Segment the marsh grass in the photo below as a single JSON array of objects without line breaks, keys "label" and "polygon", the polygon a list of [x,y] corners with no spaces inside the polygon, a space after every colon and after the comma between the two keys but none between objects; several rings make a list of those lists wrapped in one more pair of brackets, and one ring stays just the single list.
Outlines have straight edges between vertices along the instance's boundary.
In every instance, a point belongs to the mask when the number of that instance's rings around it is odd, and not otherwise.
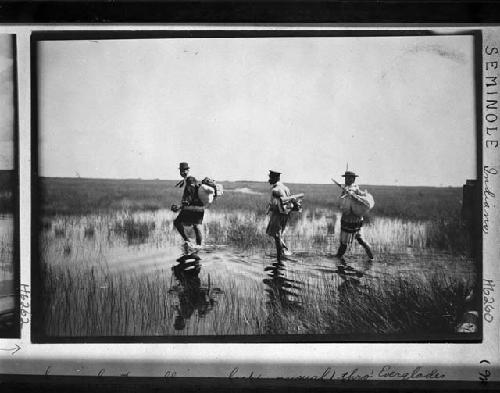
[{"label": "marsh grass", "polygon": [[15,204],[14,192],[16,182],[15,175],[15,171],[11,170],[0,170],[0,214],[14,214]]},{"label": "marsh grass", "polygon": [[[149,271],[139,265],[134,270],[126,272],[111,268],[113,251],[125,249],[132,255],[180,246],[181,241],[172,224],[176,215],[165,208],[181,197],[170,182],[133,180],[127,181],[44,179],[42,183],[43,198],[39,248],[43,293],[43,331],[50,336],[191,335],[263,334],[267,335],[298,334],[418,334],[453,332],[464,307],[464,298],[475,279],[461,280],[421,264],[410,274],[345,280],[336,275],[325,273],[321,279],[313,279],[306,274],[289,277],[299,288],[285,280],[238,280],[226,272],[200,273],[201,287],[210,288],[214,283],[222,289],[208,310],[195,305],[182,330],[176,329],[174,322],[179,315],[179,304],[181,296],[169,269]],[[460,189],[373,187],[376,207],[366,219],[364,236],[376,253],[377,262],[383,262],[395,254],[404,255],[414,262],[421,255],[449,255],[448,263],[452,263],[454,257],[467,258],[470,253],[470,232],[460,217]],[[265,235],[268,218],[265,214],[268,187],[265,183],[239,182],[230,184],[222,198],[206,211],[204,222],[205,239],[208,244],[225,245],[247,255],[260,255],[274,251],[273,241]],[[304,213],[291,216],[284,238],[294,252],[312,255],[329,255],[337,251],[340,228],[340,214],[335,206],[336,190],[329,186],[295,185],[293,191],[306,193]],[[249,195],[231,191],[239,186],[262,193]],[[354,243],[349,254],[358,255],[365,252]]]},{"label": "marsh grass", "polygon": [[0,219],[0,281],[7,280],[12,280],[13,276],[14,267],[13,254],[14,250],[13,239],[13,229],[14,231],[12,216],[2,216]]},{"label": "marsh grass", "polygon": [[[69,178],[39,178],[41,210],[43,215],[84,215],[117,211],[152,211],[169,208],[171,204],[179,201],[181,192],[174,186],[177,181],[163,180],[144,180],[134,179],[124,180]],[[375,206],[370,215],[412,220],[434,220],[441,217],[453,217],[461,215],[462,201],[462,187],[421,187],[360,185],[362,189],[367,189],[375,197]],[[264,182],[238,181],[240,182],[222,182],[226,191],[224,196],[215,202],[214,209],[229,211],[242,210],[254,212],[258,215],[265,214],[269,197],[269,185]],[[287,183],[293,193],[305,192],[304,207],[312,210],[331,211],[336,210],[339,189],[336,185],[292,184]],[[248,188],[256,194],[248,194],[235,191],[244,188]]]},{"label": "marsh grass", "polygon": [[84,228],[84,237],[87,238],[93,238],[95,234],[95,228],[93,226],[89,226]]},{"label": "marsh grass", "polygon": [[[281,335],[298,334],[343,334],[404,335],[419,337],[434,333],[452,333],[465,309],[465,296],[471,288],[465,281],[440,274],[430,277],[420,274],[404,277],[389,276],[368,281],[364,279],[358,281],[325,274],[322,279],[314,281],[303,275],[294,276],[294,280],[303,284],[290,295],[290,287],[277,281],[266,286],[250,280],[244,287],[230,276],[216,275],[212,278],[223,290],[215,300],[213,309],[209,313],[193,312],[183,330],[176,330],[173,322],[178,314],[178,299],[171,289],[173,285],[169,270],[162,270],[153,275],[143,274],[111,274],[102,269],[55,266],[44,269],[44,321],[48,335],[64,336],[179,335],[230,335],[253,334]],[[205,285],[210,279],[205,276],[201,278]]]},{"label": "marsh grass", "polygon": [[[389,251],[396,244],[406,243],[405,247],[421,249],[439,249],[447,252],[464,254],[471,253],[471,231],[461,217],[462,205],[462,189],[449,187],[443,188],[421,187],[371,186],[360,185],[373,193],[376,203],[374,209],[365,218],[365,231],[381,252]],[[175,181],[41,178],[40,183],[41,194],[42,230],[50,223],[49,217],[79,216],[126,217],[118,220],[116,230],[127,235],[130,244],[146,242],[152,229],[142,218],[139,223],[135,218],[142,213],[153,215],[166,209],[180,198],[180,191],[174,187]],[[264,231],[267,223],[265,215],[268,199],[269,185],[263,182],[223,182],[227,192],[210,208],[221,221],[206,219],[207,236],[212,237],[216,243],[231,244],[245,249],[263,246],[267,241]],[[290,219],[288,236],[298,242],[298,249],[311,249],[307,242],[313,238],[315,249],[322,246],[330,252],[331,241],[329,237],[339,234],[337,198],[339,192],[337,186],[327,185],[289,184],[292,192],[305,192],[304,212]],[[65,227],[55,225],[56,236],[65,238]],[[255,192],[251,194],[236,192],[244,187]],[[171,222],[163,226],[171,228]]]},{"label": "marsh grass", "polygon": [[128,244],[141,244],[146,242],[149,237],[150,233],[155,229],[155,221],[143,221],[137,220],[131,215],[129,215],[120,220],[115,221],[114,231],[119,234],[124,234],[127,239]]},{"label": "marsh grass", "polygon": [[12,191],[4,191],[0,192],[0,213],[4,214],[7,213],[11,213],[11,215],[14,211],[14,199]]},{"label": "marsh grass", "polygon": [[415,275],[408,277],[395,277],[384,280],[376,281],[374,285],[361,285],[353,281],[345,281],[338,292],[338,300],[342,306],[338,308],[337,313],[331,316],[335,319],[336,331],[346,331],[364,334],[399,334],[403,332],[418,338],[423,332],[435,334],[453,332],[465,310],[466,305],[465,298],[472,287],[462,280],[449,277],[442,273],[431,277]]},{"label": "marsh grass", "polygon": [[157,334],[164,334],[162,328],[164,321],[169,320],[173,312],[168,301],[168,288],[161,275],[132,275],[108,274],[104,271],[92,268],[88,270],[76,267],[69,268],[60,266],[44,268],[44,297],[43,316],[48,335],[75,336],[95,336]]},{"label": "marsh grass", "polygon": [[[86,216],[54,216],[51,227],[55,228],[52,236],[49,229],[41,231],[41,245],[65,241],[70,243],[79,242],[83,248],[97,243],[105,246],[120,242],[130,245],[151,244],[157,247],[179,244],[179,237],[172,223],[176,215],[165,209],[152,212],[132,212],[126,211],[100,215]],[[364,237],[378,253],[403,252],[421,253],[430,252],[444,252],[463,255],[470,253],[470,236],[467,230],[453,219],[433,221],[413,221],[383,217],[373,217],[363,228]],[[204,223],[204,236],[207,243],[232,246],[246,251],[272,250],[272,242],[265,232],[268,218],[265,214],[259,215],[254,212],[240,211],[227,212],[214,210],[206,212]],[[340,213],[306,209],[302,214],[296,214],[291,221],[285,233],[285,240],[294,251],[329,253],[336,251],[340,229]],[[193,232],[187,227],[187,233],[193,238]],[[360,250],[357,245],[353,244],[353,250]]]}]

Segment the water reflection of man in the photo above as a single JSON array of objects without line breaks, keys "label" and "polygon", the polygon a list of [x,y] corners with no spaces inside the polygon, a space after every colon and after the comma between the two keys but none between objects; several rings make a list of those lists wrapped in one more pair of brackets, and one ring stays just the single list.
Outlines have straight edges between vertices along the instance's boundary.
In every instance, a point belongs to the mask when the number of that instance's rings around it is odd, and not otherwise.
[{"label": "water reflection of man", "polygon": [[203,241],[202,228],[202,224],[204,216],[204,209],[203,204],[198,197],[197,188],[197,183],[195,177],[189,175],[189,164],[186,162],[181,162],[179,166],[180,175],[183,179],[176,186],[180,187],[184,186],[183,194],[180,206],[174,205],[170,206],[172,211],[176,212],[181,211],[174,221],[174,226],[184,240],[184,247],[187,253],[192,246],[188,237],[185,232],[185,226],[192,226],[195,233],[196,241],[197,246],[201,246]]},{"label": "water reflection of man", "polygon": [[174,323],[175,330],[183,330],[186,325],[186,321],[190,319],[196,310],[198,315],[201,318],[214,308],[215,300],[210,293],[210,288],[202,287],[199,275],[201,268],[199,255],[191,254],[183,256],[176,261],[180,262],[172,268],[174,275],[179,282],[180,286],[178,291],[179,305],[176,307],[177,313]]},{"label": "water reflection of man", "polygon": [[290,311],[299,310],[301,305],[299,296],[304,284],[300,281],[290,279],[285,276],[286,272],[286,266],[280,261],[278,261],[265,268],[268,273],[269,278],[263,279],[263,283],[267,286],[266,291],[268,295],[268,314],[266,326],[266,334],[280,334],[288,331],[290,327],[284,324],[283,312]]}]

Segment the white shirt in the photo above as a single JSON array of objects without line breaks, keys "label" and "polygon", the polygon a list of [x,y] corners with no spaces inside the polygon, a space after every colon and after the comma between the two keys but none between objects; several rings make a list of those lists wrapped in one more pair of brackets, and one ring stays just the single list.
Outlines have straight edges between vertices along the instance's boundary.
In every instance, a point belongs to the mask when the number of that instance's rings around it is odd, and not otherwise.
[{"label": "white shirt", "polygon": [[280,198],[283,197],[290,196],[290,190],[283,183],[279,182],[278,182],[270,186],[272,187],[271,188],[270,209],[270,210],[277,211],[281,211],[280,206],[281,208],[281,203]]}]

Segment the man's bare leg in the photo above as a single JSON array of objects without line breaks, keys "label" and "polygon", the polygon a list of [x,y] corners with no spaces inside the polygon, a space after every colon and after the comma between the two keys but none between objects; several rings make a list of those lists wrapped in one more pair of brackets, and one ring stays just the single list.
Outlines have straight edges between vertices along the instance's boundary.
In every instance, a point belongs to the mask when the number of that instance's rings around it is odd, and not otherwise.
[{"label": "man's bare leg", "polygon": [[185,242],[189,242],[189,238],[187,236],[185,232],[184,225],[176,220],[174,222],[174,226],[181,236]]},{"label": "man's bare leg", "polygon": [[276,249],[276,255],[278,262],[282,262],[281,261],[283,254],[282,246],[281,241],[279,234],[276,234],[274,237]]},{"label": "man's bare leg", "polygon": [[194,224],[193,227],[195,234],[196,240],[196,244],[199,246],[201,246],[203,242],[203,231],[202,224]]},{"label": "man's bare leg", "polygon": [[359,244],[364,248],[366,253],[370,259],[371,260],[375,259],[374,258],[374,256],[371,250],[371,249],[370,245],[367,242],[366,243],[359,232],[355,237]]},{"label": "man's bare leg", "polygon": [[278,253],[278,249],[280,253],[280,257],[291,255],[291,253],[288,248],[288,247],[284,241],[283,239],[283,235],[280,233],[275,236],[275,242],[277,250]]}]

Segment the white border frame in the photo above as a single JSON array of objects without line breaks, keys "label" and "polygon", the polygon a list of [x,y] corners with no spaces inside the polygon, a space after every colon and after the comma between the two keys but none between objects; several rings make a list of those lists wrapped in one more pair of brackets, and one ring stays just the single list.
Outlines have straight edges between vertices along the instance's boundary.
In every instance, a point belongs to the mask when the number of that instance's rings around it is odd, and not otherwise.
[{"label": "white border frame", "polygon": [[[175,343],[155,344],[30,344],[30,325],[23,325],[21,339],[0,339],[0,348],[21,348],[14,352],[0,351],[0,374],[23,374],[85,376],[119,376],[123,374],[139,377],[240,377],[328,379],[335,370],[335,378],[354,369],[356,375],[371,375],[370,380],[417,380],[478,381],[487,369],[490,373],[489,380],[500,381],[500,314],[497,305],[492,312],[493,322],[483,322],[483,343],[426,344],[391,343],[387,344],[336,343],[228,344]],[[484,57],[484,48],[500,48],[500,27],[491,26],[457,25],[447,27],[428,25],[409,26],[387,25],[361,25],[308,25],[295,26],[259,25],[103,25],[0,25],[0,33],[16,34],[18,84],[20,208],[20,238],[21,284],[30,284],[31,242],[31,177],[31,146],[30,35],[34,31],[129,30],[160,30],[255,29],[312,30],[328,28],[347,30],[355,29],[382,30],[423,29],[444,33],[453,33],[479,28],[483,34],[483,112],[486,106],[485,75],[498,76],[500,89],[500,53]],[[497,263],[500,259],[500,218],[498,201],[492,198],[489,210],[489,234],[483,234],[483,278],[494,281],[495,287],[490,297],[500,302],[500,274]],[[483,165],[500,169],[500,148],[486,147],[486,123],[483,118]],[[500,194],[500,175],[490,176],[489,185],[498,198]],[[428,377],[409,378],[406,374],[417,368]],[[397,374],[382,377],[380,373],[384,366],[389,366]],[[485,71],[486,61],[498,61],[497,68]],[[499,131],[490,139],[500,140]],[[499,120],[491,127],[500,124]]]}]

